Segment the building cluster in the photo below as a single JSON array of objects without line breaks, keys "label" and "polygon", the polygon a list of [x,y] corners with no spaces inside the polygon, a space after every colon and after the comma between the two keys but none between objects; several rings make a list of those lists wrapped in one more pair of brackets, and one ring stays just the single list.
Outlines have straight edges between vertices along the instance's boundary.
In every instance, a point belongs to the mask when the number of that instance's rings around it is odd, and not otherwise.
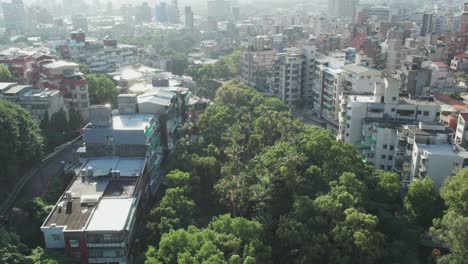
[{"label": "building cluster", "polygon": [[[145,89],[131,89],[136,83],[119,95],[117,109],[112,109],[110,105],[94,105],[89,108],[89,122],[83,129],[83,137],[84,145],[77,152],[81,166],[72,182],[58,201],[41,227],[46,247],[56,249],[63,249],[78,263],[132,263],[131,251],[135,240],[136,223],[143,218],[144,209],[148,202],[157,192],[163,181],[162,163],[174,148],[183,130],[182,126],[186,119],[189,104],[188,89],[169,84],[169,79],[153,79],[156,86],[141,83],[143,76],[138,81]],[[124,70],[117,79],[123,80],[127,74],[133,75],[139,71],[128,72]]]},{"label": "building cluster", "polygon": [[[79,64],[62,60],[36,49],[26,49],[10,48],[0,52],[0,63],[6,65],[11,72],[16,83],[14,87],[7,83],[2,83],[3,89],[2,94],[17,97],[14,99],[10,98],[11,101],[18,102],[26,106],[37,120],[42,120],[45,116],[37,116],[45,111],[38,111],[34,108],[48,109],[47,112],[50,118],[55,113],[63,109],[67,112],[73,110],[79,113],[85,121],[88,117],[88,109],[90,105],[88,87],[88,83],[79,69]],[[29,101],[42,101],[34,106],[27,103]]]},{"label": "building cluster", "polygon": [[[80,165],[74,178],[58,201],[41,227],[47,248],[64,249],[77,263],[133,263],[132,250],[135,240],[135,227],[142,218],[145,206],[163,182],[162,164],[186,130],[197,125],[199,116],[209,104],[209,100],[191,95],[192,88],[199,88],[190,76],[171,74],[178,64],[187,64],[190,71],[204,64],[215,64],[220,58],[241,47],[239,79],[266,94],[277,97],[304,121],[323,126],[340,141],[354,145],[366,163],[378,169],[399,173],[404,187],[426,177],[431,178],[437,188],[459,169],[468,166],[468,94],[468,21],[468,5],[458,1],[389,0],[385,1],[329,0],[310,4],[306,1],[286,7],[277,7],[273,0],[269,9],[257,3],[229,0],[208,0],[203,3],[204,14],[196,2],[181,9],[178,0],[122,4],[118,8],[113,1],[43,1],[25,4],[22,0],[4,0],[1,5],[0,34],[0,64],[5,64],[13,75],[13,81],[0,83],[0,98],[16,103],[29,111],[38,123],[60,111],[79,113],[85,122],[82,130],[84,145],[76,152]],[[86,64],[91,72],[105,74],[114,80],[120,90],[114,110],[110,105],[91,105],[87,81],[79,65]],[[168,58],[172,47],[159,47],[158,43],[146,43],[140,47],[120,44],[133,37],[142,39],[168,32],[190,37],[197,43],[182,60]],[[219,86],[218,80],[209,80],[206,85]]]},{"label": "building cluster", "polygon": [[57,55],[61,58],[76,61],[88,65],[93,72],[102,73],[106,73],[114,71],[121,67],[141,63],[144,51],[136,46],[120,44],[116,40],[109,37],[108,36],[102,39],[87,39],[85,32],[80,29],[71,33],[69,38],[57,41],[52,41],[48,43],[49,47],[54,50]]},{"label": "building cluster", "polygon": [[468,164],[465,135],[468,106],[459,96],[468,90],[466,84],[468,44],[465,38],[468,27],[468,4],[443,5],[441,1],[435,1],[431,4],[414,1],[390,1],[384,6],[356,1],[329,0],[322,13],[287,10],[268,21],[251,19],[245,36],[241,35],[242,22],[236,25],[237,33],[243,40],[244,49],[241,60],[240,79],[253,87],[277,97],[307,121],[325,126],[338,140],[354,145],[367,163],[379,169],[401,173],[404,188],[416,180],[430,176],[437,188],[441,187],[445,179]]}]

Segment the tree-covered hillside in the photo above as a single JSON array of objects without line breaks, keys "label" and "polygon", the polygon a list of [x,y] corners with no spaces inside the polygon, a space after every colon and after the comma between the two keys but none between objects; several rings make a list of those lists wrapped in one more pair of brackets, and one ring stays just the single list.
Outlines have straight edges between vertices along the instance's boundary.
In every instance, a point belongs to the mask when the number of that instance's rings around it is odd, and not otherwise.
[{"label": "tree-covered hillside", "polygon": [[[432,222],[432,218],[440,216],[445,205],[429,180],[411,186],[407,200],[401,200],[400,175],[376,170],[365,164],[352,146],[338,142],[325,130],[305,124],[293,117],[278,99],[266,97],[236,80],[227,83],[218,91],[215,101],[202,116],[199,123],[200,134],[190,138],[182,139],[168,167],[181,170],[168,173],[169,188],[163,198],[152,210],[147,223],[147,241],[149,248],[146,254],[146,263],[418,263],[419,241]],[[458,227],[451,214],[457,210],[451,208],[438,223],[434,233],[448,235],[445,229]],[[460,259],[462,252],[457,250],[452,257]],[[436,257],[429,254],[428,263],[435,262]],[[449,195],[443,195],[446,202]]]}]

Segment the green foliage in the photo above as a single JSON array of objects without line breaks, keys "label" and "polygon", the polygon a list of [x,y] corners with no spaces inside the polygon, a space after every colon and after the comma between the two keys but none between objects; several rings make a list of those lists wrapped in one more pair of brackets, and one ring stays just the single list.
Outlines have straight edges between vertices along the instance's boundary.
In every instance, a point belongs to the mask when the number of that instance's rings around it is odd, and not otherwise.
[{"label": "green foliage", "polygon": [[36,264],[70,264],[74,263],[69,257],[60,251],[55,251],[45,250],[39,247],[34,249],[33,249],[32,253],[30,257],[34,262]]},{"label": "green foliage", "polygon": [[22,109],[19,105],[2,100],[0,100],[0,199],[4,195],[8,193],[9,189],[22,173],[33,164],[42,156],[43,140],[39,128],[30,115],[26,110]]},{"label": "green foliage", "polygon": [[[225,215],[215,218],[212,222],[204,221],[208,212],[201,210],[199,225],[208,224],[204,229],[190,227],[186,230],[172,230],[162,236],[158,249],[150,248],[147,252],[147,263],[198,263],[215,261],[221,263],[329,263],[417,263],[419,238],[422,233],[427,219],[431,220],[441,211],[433,189],[424,187],[434,209],[423,211],[415,207],[422,197],[418,187],[411,190],[405,211],[400,192],[401,188],[399,175],[375,170],[362,162],[362,158],[351,145],[338,142],[324,129],[307,125],[296,119],[278,99],[266,97],[236,79],[224,84],[218,91],[214,102],[199,119],[200,133],[195,141],[188,140],[178,146],[170,165],[192,175],[191,186],[187,195],[195,200],[200,208],[216,199],[221,213],[230,212],[231,218]],[[170,176],[170,186],[179,188],[189,182],[187,175],[180,172]],[[207,260],[201,252],[209,252],[215,259]]]},{"label": "green foliage", "polygon": [[445,93],[446,96],[448,96],[453,99],[457,100],[462,101],[463,99],[459,93]]},{"label": "green foliage", "polygon": [[0,64],[0,82],[9,82],[13,81],[13,77],[7,66],[3,64]]},{"label": "green foliage", "polygon": [[39,247],[31,250],[25,245],[21,242],[18,235],[4,231],[3,229],[0,229],[0,264],[69,264],[73,263],[65,254],[57,252],[48,251],[43,249]]},{"label": "green foliage", "polygon": [[432,220],[441,216],[443,208],[443,202],[438,192],[435,188],[431,179],[427,177],[420,181],[416,181],[411,184],[407,195],[404,202],[405,207],[416,219],[417,223],[426,228],[430,227],[432,224]]},{"label": "green foliage", "polygon": [[93,73],[92,72],[89,66],[85,64],[79,64],[79,68],[80,72],[86,75],[89,74]]},{"label": "green foliage", "polygon": [[240,67],[242,52],[241,50],[236,50],[227,56],[223,57],[217,61],[214,65],[212,64],[207,64],[203,66],[199,69],[194,77],[196,77],[196,80],[200,81],[214,79],[227,80],[238,77],[240,73]]},{"label": "green foliage", "polygon": [[468,170],[462,170],[456,175],[445,182],[441,190],[441,195],[447,207],[447,209],[441,219],[434,220],[434,225],[430,231],[434,238],[448,247],[450,253],[437,259],[437,262],[441,264],[460,264],[465,263],[468,258],[468,174]]},{"label": "green foliage", "polygon": [[117,97],[119,92],[115,83],[111,78],[106,75],[100,74],[89,74],[84,76],[88,82],[88,87],[90,99],[91,104],[110,104],[114,107],[118,106],[117,105]]},{"label": "green foliage", "polygon": [[214,219],[207,228],[201,229],[191,226],[187,229],[172,230],[168,233],[164,234],[159,245],[158,250],[151,246],[146,253],[146,264],[158,263],[173,264],[181,263],[271,263],[269,258],[271,249],[262,242],[262,227],[258,222],[240,218],[232,218],[228,215],[223,215]]},{"label": "green foliage", "polygon": [[168,232],[172,229],[184,228],[194,223],[196,210],[195,209],[195,203],[187,197],[187,188],[176,187],[174,188],[167,189],[165,196],[162,199],[158,206],[154,207],[150,212],[149,218],[146,229],[154,234],[163,234]]},{"label": "green foliage", "polygon": [[53,152],[54,148],[66,142],[71,139],[72,139],[73,135],[71,127],[71,123],[68,121],[68,117],[65,111],[62,109],[51,116],[50,121],[47,113],[41,122],[40,127],[42,130],[42,134],[45,140],[45,146],[46,146],[45,150],[48,152]]},{"label": "green foliage", "polygon": [[55,204],[57,201],[61,196],[70,182],[72,181],[75,176],[75,172],[71,171],[58,175],[50,178],[48,182],[47,190],[43,196],[44,201],[48,204]]}]

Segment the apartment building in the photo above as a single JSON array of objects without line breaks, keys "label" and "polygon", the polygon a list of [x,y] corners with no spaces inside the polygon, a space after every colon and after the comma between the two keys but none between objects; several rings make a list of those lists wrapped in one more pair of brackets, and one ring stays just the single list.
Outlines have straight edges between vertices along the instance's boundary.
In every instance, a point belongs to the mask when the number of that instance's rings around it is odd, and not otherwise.
[{"label": "apartment building", "polygon": [[143,196],[143,189],[146,185],[145,158],[141,157],[130,158],[116,157],[99,157],[87,159],[82,169],[61,198],[57,202],[41,227],[43,234],[46,248],[53,249],[62,249],[77,263],[85,264],[90,263],[115,263],[124,264],[129,263],[129,257],[133,242],[133,235],[137,212]]},{"label": "apartment building", "polygon": [[276,55],[276,50],[270,49],[265,48],[263,39],[256,39],[256,45],[252,46],[249,48],[243,51],[241,61],[240,81],[241,80],[250,86],[256,89],[263,90],[266,88],[267,77],[268,75],[267,73],[273,69]]},{"label": "apartment building", "polygon": [[63,96],[66,104],[69,110],[73,109],[79,112],[84,120],[88,120],[89,113],[87,112],[90,105],[87,80],[84,78],[84,74],[79,71],[79,65],[76,63],[63,61],[59,60],[48,63],[42,65],[41,78],[38,83],[38,87],[41,88],[55,90],[59,90]]},{"label": "apartment building", "polygon": [[163,158],[160,118],[157,114],[142,114],[133,111],[137,109],[135,96],[124,96],[119,99],[121,113],[111,110],[110,106],[90,106],[90,122],[84,129],[85,152],[80,159],[83,164],[77,175],[52,210],[41,227],[46,247],[53,249],[62,249],[78,263],[116,263],[123,264],[132,263],[131,253],[134,241],[134,233],[136,220],[142,216],[142,205],[151,194],[155,194],[162,181],[162,175],[160,171],[161,162]]},{"label": "apartment building", "polygon": [[408,125],[404,126],[397,132],[396,157],[394,171],[401,173],[403,186],[406,187],[413,182],[428,177],[434,182],[435,187],[439,189],[442,185],[446,178],[455,174],[457,170],[463,167],[467,156],[465,151],[458,148],[452,144],[452,138],[453,134],[452,130],[439,123],[426,123],[420,122],[419,125]]},{"label": "apartment building", "polygon": [[18,104],[30,113],[34,120],[39,123],[46,117],[51,118],[53,114],[63,110],[68,118],[68,110],[65,105],[63,97],[59,91],[46,89],[42,90],[33,89],[32,85],[19,85],[16,83],[0,83],[0,98]]},{"label": "apartment building", "polygon": [[440,115],[440,106],[436,103],[425,98],[417,99],[399,98],[400,85],[399,81],[391,78],[386,78],[383,83],[376,83],[375,88],[374,95],[370,96],[366,95],[343,95],[339,120],[340,125],[337,138],[353,145],[357,147],[359,152],[363,155],[365,161],[379,169],[388,170],[392,170],[394,166],[395,154],[395,144],[398,128],[403,125],[416,124],[421,121],[424,122],[433,122],[438,120]]},{"label": "apartment building", "polygon": [[338,121],[342,95],[362,95],[366,94],[371,95],[374,91],[374,84],[381,79],[382,72],[354,64],[345,64],[344,53],[333,53],[325,59],[316,59],[314,93],[314,104],[313,109],[323,118],[327,121],[330,129],[336,133],[339,126]]},{"label": "apartment building", "polygon": [[167,89],[157,88],[138,96],[137,100],[139,113],[145,114],[157,114],[160,116],[161,128],[161,138],[164,151],[164,155],[166,155],[174,149],[179,137],[179,132],[181,124],[186,120],[187,100],[186,95],[187,89],[183,88]]},{"label": "apartment building", "polygon": [[30,112],[34,120],[39,123],[45,118],[51,118],[53,114],[57,113],[60,111],[64,111],[67,118],[68,118],[68,109],[65,105],[63,97],[58,90],[53,90],[46,89],[42,90],[31,90],[25,93],[20,97],[19,104],[24,108]]},{"label": "apartment building", "polygon": [[290,48],[281,53],[277,53],[275,61],[272,86],[275,95],[284,103],[291,108],[300,107],[305,103],[302,97],[303,91],[302,78],[303,80],[303,68],[305,63],[305,59],[301,49],[294,48]]}]

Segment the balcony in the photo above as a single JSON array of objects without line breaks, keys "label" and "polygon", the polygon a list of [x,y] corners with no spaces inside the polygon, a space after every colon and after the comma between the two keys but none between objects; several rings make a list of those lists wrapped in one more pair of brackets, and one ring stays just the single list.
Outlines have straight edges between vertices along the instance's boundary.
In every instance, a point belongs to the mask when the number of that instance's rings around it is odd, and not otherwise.
[{"label": "balcony", "polygon": [[125,242],[114,242],[110,243],[102,242],[96,243],[98,242],[92,243],[87,242],[87,247],[90,248],[124,248],[125,246]]},{"label": "balcony", "polygon": [[421,172],[425,172],[423,173],[427,172],[427,165],[425,164],[421,164],[419,168],[420,173]]},{"label": "balcony", "polygon": [[127,259],[123,257],[104,257],[102,258],[88,258],[88,262],[91,263],[127,263]]}]

